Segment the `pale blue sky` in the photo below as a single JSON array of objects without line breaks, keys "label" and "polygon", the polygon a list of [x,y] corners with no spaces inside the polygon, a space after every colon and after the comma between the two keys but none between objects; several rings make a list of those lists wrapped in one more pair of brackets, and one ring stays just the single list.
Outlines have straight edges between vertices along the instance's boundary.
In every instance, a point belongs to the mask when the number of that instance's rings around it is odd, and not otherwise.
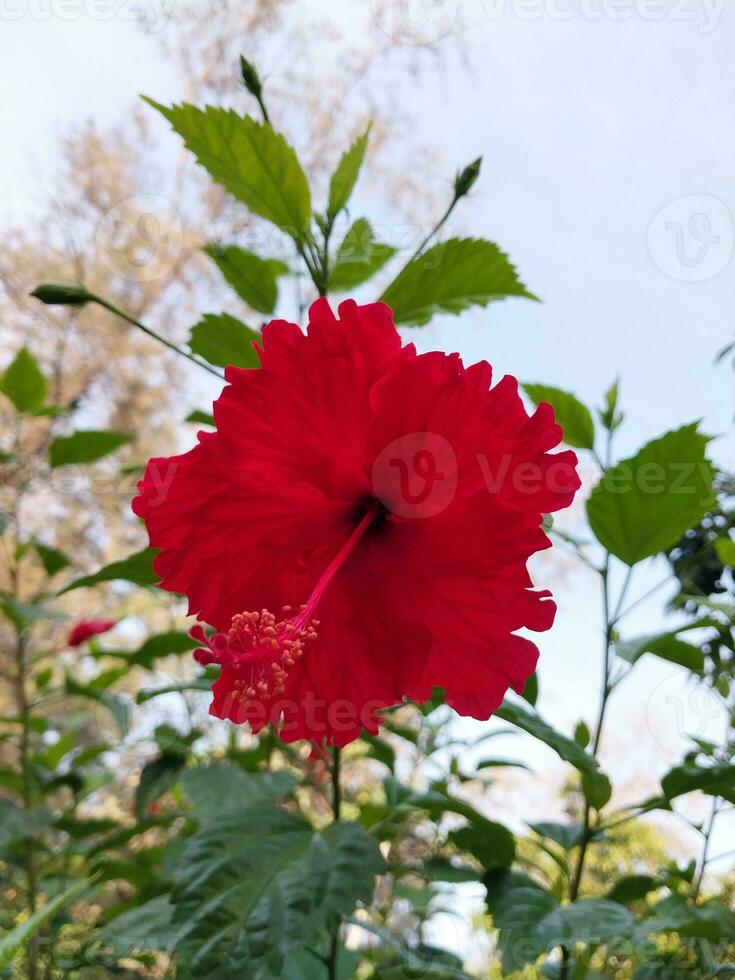
[{"label": "pale blue sky", "polygon": [[[482,152],[484,172],[462,217],[462,230],[496,240],[509,252],[528,285],[545,303],[508,302],[452,320],[438,320],[414,337],[422,348],[458,349],[469,362],[486,357],[502,373],[566,387],[593,404],[617,374],[628,419],[618,446],[624,454],[666,430],[701,417],[712,434],[730,433],[714,443],[715,458],[732,467],[733,372],[728,365],[712,366],[715,353],[732,339],[735,284],[732,246],[735,209],[733,99],[734,8],[708,0],[659,4],[658,0],[587,0],[581,3],[485,0],[444,0],[429,28],[465,21],[470,73],[452,53],[434,77],[396,92],[397,99],[410,99],[418,118],[417,139],[441,144],[450,173]],[[177,95],[155,39],[139,33],[133,20],[37,18],[30,11],[55,5],[6,1],[0,6],[0,212],[24,213],[42,199],[53,162],[54,136],[87,114],[108,122],[123,117],[136,94],[143,91],[163,100]],[[542,637],[541,710],[560,725],[571,726],[581,712],[590,721],[599,683],[598,596],[586,577],[569,573],[556,584],[560,612],[552,634]],[[607,763],[624,782],[645,771],[650,777],[676,762],[677,740],[661,734],[672,693],[686,703],[687,695],[666,665],[646,662],[612,706]],[[372,8],[368,2],[307,0],[332,13],[358,37]],[[630,633],[647,632],[660,621],[656,601],[629,618]],[[661,562],[641,571],[633,597],[662,576]],[[529,750],[542,770],[556,762],[545,750]],[[413,25],[423,31],[424,0],[415,0]],[[555,573],[542,564],[540,578]],[[641,798],[640,786],[625,798]],[[94,11],[93,0],[77,6]],[[6,16],[23,7],[23,17]]]}]

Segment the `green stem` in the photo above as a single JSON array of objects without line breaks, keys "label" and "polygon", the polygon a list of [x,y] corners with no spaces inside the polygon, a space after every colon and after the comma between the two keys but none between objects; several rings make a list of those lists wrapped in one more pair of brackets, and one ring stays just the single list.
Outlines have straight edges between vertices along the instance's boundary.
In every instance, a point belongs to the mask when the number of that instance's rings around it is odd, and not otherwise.
[{"label": "green stem", "polygon": [[441,229],[448,219],[453,211],[460,198],[455,195],[452,200],[449,206],[440,219],[424,239],[412,255],[407,264],[409,264],[419,257],[429,243]]},{"label": "green stem", "polygon": [[[21,793],[24,811],[29,812],[33,806],[33,786],[30,759],[30,725],[31,717],[26,688],[27,681],[26,643],[23,633],[18,632],[16,642],[16,690],[18,714],[22,727],[20,738]],[[26,854],[27,904],[30,916],[36,911],[38,898],[35,847],[32,837],[27,841]],[[38,973],[38,938],[35,934],[28,945],[28,980],[36,980]]]},{"label": "green stem", "polygon": [[126,313],[109,301],[95,294],[91,294],[90,301],[94,302],[141,330],[145,334],[186,359],[207,371],[221,380],[225,378],[223,374],[205,362],[174,344],[158,333]]},{"label": "green stem", "polygon": [[[333,750],[332,781],[332,810],[334,823],[341,820],[341,787],[340,783],[341,771],[341,749],[336,745]],[[326,965],[329,980],[337,980],[338,971],[339,938],[340,934],[341,922],[339,918],[331,935],[330,949]]]},{"label": "green stem", "polygon": [[702,855],[700,861],[700,866],[693,890],[692,896],[695,906],[699,898],[704,878],[709,861],[709,851],[712,835],[721,804],[721,798],[715,797],[712,804],[710,815],[707,825],[703,833],[703,844]]}]

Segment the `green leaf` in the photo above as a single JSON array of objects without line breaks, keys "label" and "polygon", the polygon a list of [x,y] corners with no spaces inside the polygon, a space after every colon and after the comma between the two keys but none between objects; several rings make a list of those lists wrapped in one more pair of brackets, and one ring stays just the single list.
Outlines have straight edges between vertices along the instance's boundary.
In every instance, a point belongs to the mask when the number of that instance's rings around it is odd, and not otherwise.
[{"label": "green leaf", "polygon": [[254,213],[270,221],[296,240],[302,240],[308,231],[311,214],[311,200],[307,180],[295,154],[282,135],[277,133],[267,124],[260,124],[249,117],[242,117],[232,110],[207,106],[204,110],[185,104],[167,108],[150,99],[145,99],[151,106],[165,116],[203,167],[236,198],[241,201]]},{"label": "green leaf", "polygon": [[716,540],[716,548],[719,559],[725,565],[735,567],[735,540],[729,537],[724,537]]},{"label": "green leaf", "polygon": [[288,796],[296,784],[296,780],[292,773],[286,771],[247,773],[235,767],[223,765],[209,765],[187,770],[182,779],[182,785],[192,805],[195,817],[203,824],[210,823],[224,813],[240,811],[252,805],[275,800]]},{"label": "green leaf", "polygon": [[572,394],[558,388],[536,384],[523,384],[523,388],[536,406],[545,401],[553,407],[557,423],[562,427],[564,434],[564,441],[570,446],[577,448],[590,449],[594,448],[594,424],[590,410]]},{"label": "green leaf", "polygon": [[253,309],[265,314],[270,314],[274,311],[278,297],[278,277],[289,272],[288,266],[279,260],[273,259],[264,259],[252,252],[236,246],[208,246],[204,250],[215,262],[225,278],[239,296]]},{"label": "green leaf", "polygon": [[214,426],[215,424],[214,416],[210,413],[199,410],[194,410],[188,415],[184,421],[188,423],[201,424],[210,426]]},{"label": "green leaf", "polygon": [[191,681],[185,682],[168,684],[158,688],[150,688],[139,690],[135,698],[136,704],[141,705],[157,697],[173,693],[180,694],[193,691],[209,691],[216,675],[210,676],[206,673]]},{"label": "green leaf", "polygon": [[0,389],[9,399],[19,412],[32,412],[41,407],[46,397],[48,387],[47,382],[32,354],[24,347],[19,352],[0,378]]},{"label": "green leaf", "polygon": [[175,905],[174,928],[178,930],[177,952],[180,975],[186,979],[211,975],[231,980],[245,976],[279,976],[287,955],[307,947],[325,928],[333,926],[340,916],[351,914],[359,901],[371,901],[375,878],[385,867],[376,842],[357,824],[343,821],[334,822],[317,832],[302,817],[267,803],[222,813],[187,842],[177,870],[172,898]]},{"label": "green leaf", "polygon": [[603,899],[584,899],[553,910],[536,925],[535,933],[547,952],[559,945],[572,946],[577,943],[597,944],[624,939],[634,927],[636,920],[630,911],[619,903]]},{"label": "green leaf", "polygon": [[60,550],[35,542],[34,547],[48,576],[53,576],[65,568],[70,566],[70,561]]},{"label": "green leaf", "polygon": [[574,766],[587,780],[590,788],[601,797],[609,790],[609,779],[600,771],[598,761],[586,752],[577,742],[558,732],[554,729],[537,714],[531,712],[517,704],[512,704],[506,701],[495,712],[496,716],[520,728],[542,741],[555,751],[560,758]]},{"label": "green leaf", "polygon": [[186,757],[175,751],[165,751],[155,758],[147,762],[142,769],[135,795],[135,807],[137,819],[143,819],[147,813],[148,807],[166,793],[175,785],[182,770],[186,764]]},{"label": "green leaf", "polygon": [[703,674],[705,663],[705,655],[699,647],[679,639],[677,634],[690,630],[702,628],[713,625],[713,620],[701,619],[671,631],[647,635],[616,642],[615,649],[618,656],[634,665],[645,653],[650,653],[666,661],[680,665],[699,675]]},{"label": "green leaf", "polygon": [[27,602],[20,600],[5,592],[0,592],[0,611],[15,625],[18,630],[22,630],[34,623],[46,620],[55,620],[60,621],[66,618],[65,614],[59,613],[35,602]]},{"label": "green leaf", "polygon": [[65,680],[65,693],[71,696],[86,698],[100,704],[110,712],[116,721],[121,738],[127,734],[129,724],[130,710],[128,701],[120,696],[109,693],[102,688],[95,686],[94,682],[85,685],[76,680],[72,675],[67,673]]},{"label": "green leaf", "polygon": [[157,553],[157,549],[147,548],[125,559],[111,563],[93,574],[85,576],[75,580],[60,591],[57,595],[62,595],[77,588],[94,586],[106,582],[118,580],[130,582],[137,585],[146,586],[152,585],[158,582],[159,578],[153,570],[152,565],[153,560]]},{"label": "green leaf", "polygon": [[605,897],[609,900],[626,905],[638,901],[660,886],[660,881],[649,875],[635,874],[622,877],[612,887]]},{"label": "green leaf", "polygon": [[515,857],[516,849],[515,840],[511,832],[501,824],[487,820],[451,832],[450,838],[456,847],[472,854],[479,862],[486,871],[501,867],[510,867]]},{"label": "green leaf", "polygon": [[62,465],[91,463],[109,454],[122,446],[131,442],[131,437],[117,432],[90,430],[80,430],[69,436],[57,437],[51,444],[49,450],[49,459],[52,469]]},{"label": "green leaf", "polygon": [[735,802],[735,768],[735,764],[728,764],[724,763],[705,767],[690,763],[686,763],[673,768],[661,779],[661,785],[664,796],[669,800],[696,790],[700,790],[709,795],[720,795]]},{"label": "green leaf", "polygon": [[601,422],[607,431],[614,432],[621,424],[624,418],[623,413],[617,410],[619,395],[619,382],[617,379],[605,393],[605,406],[598,414]]},{"label": "green leaf", "polygon": [[652,910],[653,917],[640,923],[640,933],[647,935],[659,932],[675,932],[682,936],[706,939],[714,942],[727,941],[731,942],[735,933],[735,913],[728,908],[715,905],[696,907],[689,905],[681,896],[673,895],[657,903]]},{"label": "green leaf", "polygon": [[171,655],[184,654],[196,648],[198,644],[188,633],[177,631],[170,631],[150,637],[136,650],[132,652],[114,650],[110,651],[106,650],[100,651],[98,655],[116,657],[126,660],[129,665],[141,666],[150,669],[154,666],[154,661]]},{"label": "green leaf", "polygon": [[533,673],[528,677],[521,696],[532,706],[535,706],[539,693],[539,685],[537,673]]},{"label": "green leaf", "polygon": [[23,922],[12,930],[0,937],[0,970],[4,970],[27,945],[30,939],[61,910],[81,896],[93,883],[89,880],[83,880],[76,883],[38,909]]},{"label": "green leaf", "polygon": [[695,423],[670,432],[646,445],[633,457],[618,464],[607,472],[593,491],[586,507],[591,527],[601,544],[622,561],[631,566],[675,545],[686,531],[697,524],[714,505],[713,482],[714,470],[704,454],[709,438],[699,432]]},{"label": "green leaf", "polygon": [[504,973],[510,973],[534,962],[545,950],[545,945],[536,937],[536,929],[543,919],[558,908],[558,902],[551,894],[526,875],[504,869],[490,873],[483,878],[487,890],[486,903],[495,928],[499,930],[499,947],[502,953],[502,964]]},{"label": "green leaf", "polygon": [[331,292],[345,292],[353,289],[373,276],[390,260],[397,250],[391,246],[380,243],[374,240],[372,228],[366,219],[357,219],[347,232],[336,254],[334,265],[330,273],[329,288]]},{"label": "green leaf", "polygon": [[591,734],[588,726],[584,721],[580,721],[576,726],[574,732],[574,739],[582,748],[586,748],[590,744],[591,738]]},{"label": "green leaf", "polygon": [[522,762],[515,760],[510,760],[492,757],[478,761],[474,768],[478,771],[486,769],[499,767],[516,768],[532,771],[528,765]]},{"label": "green leaf", "polygon": [[168,895],[162,895],[135,907],[131,908],[116,917],[102,929],[100,938],[104,946],[111,948],[119,956],[129,956],[137,951],[154,950],[164,950],[169,952],[173,949],[175,938],[171,921],[174,910]]},{"label": "green leaf", "polygon": [[458,314],[471,306],[486,306],[491,302],[514,296],[536,299],[518,278],[516,271],[504,253],[494,244],[488,241],[473,239],[452,239],[436,245],[408,264],[382,295],[381,300],[391,307],[397,324],[425,325],[436,313]]},{"label": "green leaf", "polygon": [[224,313],[218,314],[205,314],[199,322],[192,328],[189,343],[192,352],[201,356],[211,364],[222,367],[232,365],[243,368],[258,368],[261,362],[252,344],[261,342],[261,335],[231,315]]},{"label": "green leaf", "polygon": [[584,833],[584,825],[578,822],[567,824],[555,822],[536,822],[528,825],[534,832],[555,842],[565,850],[570,850],[581,843]]},{"label": "green leaf", "polygon": [[600,779],[596,776],[591,778],[588,774],[583,773],[581,779],[581,788],[586,801],[593,807],[598,810],[602,809],[609,801],[612,795],[612,786],[609,779],[606,775],[602,774]]},{"label": "green leaf", "polygon": [[38,807],[28,810],[24,809],[7,799],[0,798],[0,849],[4,849],[7,845],[32,836],[52,823],[54,818],[52,813],[48,810]]},{"label": "green leaf", "polygon": [[327,212],[330,219],[334,218],[347,204],[355,186],[363,161],[368,142],[371,127],[369,125],[364,134],[357,139],[343,155],[330,181],[329,200]]},{"label": "green leaf", "polygon": [[381,965],[379,974],[375,974],[376,980],[400,980],[432,978],[436,980],[471,980],[470,975],[461,970],[461,961],[451,952],[422,944],[417,947],[408,947],[402,937],[396,935],[383,926],[365,919],[349,917],[346,921],[352,926],[357,927],[377,937],[383,946],[390,950],[397,956],[398,962],[395,967]]}]

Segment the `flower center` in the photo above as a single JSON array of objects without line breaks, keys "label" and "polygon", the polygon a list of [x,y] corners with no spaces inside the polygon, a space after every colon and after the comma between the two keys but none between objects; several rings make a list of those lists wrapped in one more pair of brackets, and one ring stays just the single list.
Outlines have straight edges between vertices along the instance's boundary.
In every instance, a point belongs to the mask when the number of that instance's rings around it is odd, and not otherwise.
[{"label": "flower center", "polygon": [[232,619],[229,629],[207,637],[201,625],[197,624],[190,631],[190,635],[203,646],[193,652],[194,659],[204,667],[213,664],[234,669],[238,676],[234,682],[233,696],[240,701],[263,700],[280,696],[284,693],[287,672],[302,656],[307,643],[316,639],[319,620],[313,617],[318,604],[331,581],[380,512],[380,506],[376,504],[370,506],[359,523],[323,572],[306,602],[294,614],[291,606],[283,606],[283,617],[279,619],[268,609],[238,613]]}]

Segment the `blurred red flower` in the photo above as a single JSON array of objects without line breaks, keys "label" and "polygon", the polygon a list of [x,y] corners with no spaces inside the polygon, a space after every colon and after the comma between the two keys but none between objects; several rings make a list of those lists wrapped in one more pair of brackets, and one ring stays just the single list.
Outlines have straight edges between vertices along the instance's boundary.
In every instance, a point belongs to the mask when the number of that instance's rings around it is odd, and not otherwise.
[{"label": "blurred red flower", "polygon": [[93,637],[104,633],[114,628],[116,624],[116,620],[81,620],[72,627],[67,639],[67,645],[71,647],[77,647],[84,643]]},{"label": "blurred red flower", "polygon": [[195,655],[199,663],[219,665],[211,712],[218,717],[250,723],[254,731],[281,718],[284,741],[306,738],[342,745],[379,725],[379,710],[408,697],[424,701],[438,685],[457,712],[485,720],[497,708],[509,686],[521,691],[537,660],[537,647],[514,632],[523,627],[538,631],[549,629],[556,609],[548,591],[534,592],[525,564],[532,553],[550,546],[541,524],[543,514],[569,506],[579,485],[574,452],[548,453],[563,436],[547,404],[528,417],[514,378],[506,377],[491,389],[491,368],[485,361],[465,369],[458,355],[417,354],[412,343],[403,347],[388,307],[342,302],[337,320],[324,298],[312,305],[308,333],[282,320],[264,327],[260,370],[227,369],[227,385],[215,405],[216,432],[199,434],[199,444],[185,455],[150,461],[133,508],[146,522],[162,587],[188,596],[190,612],[216,630],[209,636],[200,625],[191,632],[202,645]]}]

